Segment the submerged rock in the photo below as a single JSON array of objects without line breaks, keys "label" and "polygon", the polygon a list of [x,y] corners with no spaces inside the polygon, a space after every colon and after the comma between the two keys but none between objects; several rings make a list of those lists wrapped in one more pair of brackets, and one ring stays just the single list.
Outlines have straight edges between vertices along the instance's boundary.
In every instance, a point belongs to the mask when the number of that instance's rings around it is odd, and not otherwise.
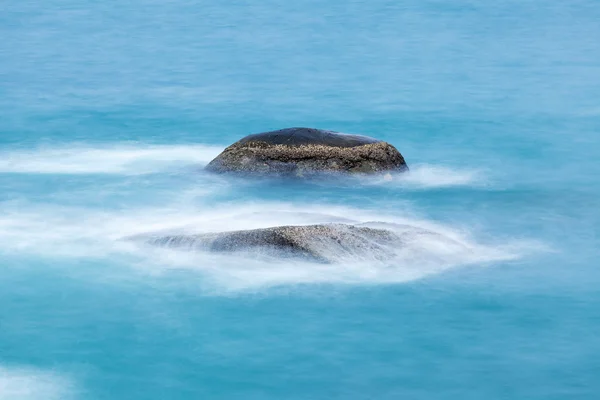
[{"label": "submerged rock", "polygon": [[238,173],[263,176],[276,175],[290,175],[300,177],[326,172],[359,173],[372,173],[388,171],[404,171],[408,169],[403,157],[395,147],[388,143],[365,136],[345,134],[326,130],[307,128],[289,128],[276,131],[249,135],[228,147],[206,166],[206,170],[219,173]]},{"label": "submerged rock", "polygon": [[302,226],[283,226],[259,229],[214,233],[183,235],[140,235],[129,239],[139,240],[152,245],[190,250],[195,250],[225,253],[244,252],[256,252],[268,255],[303,258],[312,261],[327,263],[332,262],[338,259],[357,256],[362,258],[366,256],[381,260],[393,257],[395,247],[401,243],[401,237],[390,230],[343,224],[319,224]]}]

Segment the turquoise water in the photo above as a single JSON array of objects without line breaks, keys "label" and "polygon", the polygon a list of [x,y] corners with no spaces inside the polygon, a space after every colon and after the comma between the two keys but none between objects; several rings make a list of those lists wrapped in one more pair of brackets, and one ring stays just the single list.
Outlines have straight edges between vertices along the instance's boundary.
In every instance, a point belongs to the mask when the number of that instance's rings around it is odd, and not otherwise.
[{"label": "turquoise water", "polygon": [[[360,1],[298,2],[86,1],[6,2],[0,18],[0,399],[597,399],[600,392],[599,285],[600,156],[600,4],[595,1]],[[339,220],[403,222],[438,232],[460,243],[459,249],[434,240],[416,240],[391,264],[363,257],[325,266],[282,260],[249,259],[143,248],[119,240],[131,234],[184,227],[207,231]],[[201,168],[225,147],[246,134],[294,126],[306,126],[370,135],[389,141],[403,153],[412,170],[404,177],[310,182],[247,181],[205,174]]]}]

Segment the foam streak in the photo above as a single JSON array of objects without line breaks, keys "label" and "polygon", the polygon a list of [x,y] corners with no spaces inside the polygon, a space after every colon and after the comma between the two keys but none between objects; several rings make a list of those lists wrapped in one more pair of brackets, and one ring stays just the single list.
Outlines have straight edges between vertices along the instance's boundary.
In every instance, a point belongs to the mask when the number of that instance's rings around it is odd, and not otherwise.
[{"label": "foam streak", "polygon": [[85,147],[43,148],[35,150],[24,151],[18,150],[0,152],[0,173],[6,173],[63,174],[139,174],[155,172],[178,165],[206,164],[221,151],[222,147],[202,145],[147,146],[116,145],[116,146],[95,148]]}]

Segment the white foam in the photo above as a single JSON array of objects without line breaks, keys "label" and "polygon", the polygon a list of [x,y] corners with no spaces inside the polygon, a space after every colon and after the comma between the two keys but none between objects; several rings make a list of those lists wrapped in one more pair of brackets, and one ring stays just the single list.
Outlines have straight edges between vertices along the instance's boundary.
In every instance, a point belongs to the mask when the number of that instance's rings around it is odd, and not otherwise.
[{"label": "white foam", "polygon": [[[177,145],[116,144],[118,145],[93,147],[87,146],[77,146],[54,148],[39,148],[32,150],[6,150],[0,152],[0,173],[63,174],[121,174],[132,175],[159,172],[169,168],[195,165],[203,166],[215,157],[223,150],[224,146],[197,144]],[[393,185],[409,188],[428,188],[479,185],[485,184],[481,171],[461,169],[425,164],[415,164],[410,166],[410,171],[402,174],[384,174],[378,177],[358,178],[362,185]]]},{"label": "white foam", "polygon": [[0,173],[70,174],[140,174],[156,172],[179,165],[202,165],[207,163],[222,151],[223,147],[203,145],[134,145],[123,144],[111,146],[99,147],[77,146],[57,148],[40,148],[33,150],[8,150],[0,152]]},{"label": "white foam", "polygon": [[[174,269],[184,269],[196,271],[215,287],[227,290],[253,289],[282,285],[314,283],[390,283],[412,281],[453,268],[470,264],[485,265],[491,262],[518,258],[531,243],[511,244],[479,243],[463,230],[446,226],[416,217],[408,210],[390,214],[354,208],[327,205],[299,206],[289,203],[258,202],[253,204],[226,204],[218,207],[198,206],[152,208],[104,211],[92,209],[28,204],[6,211],[0,218],[0,252],[70,258],[106,258],[154,273],[162,273]],[[187,232],[208,232],[250,229],[289,224],[307,224],[351,221],[360,222],[379,221],[398,224],[404,224],[431,231],[440,235],[414,236],[392,261],[384,262],[376,258],[344,259],[334,264],[324,265],[270,258],[244,258],[237,255],[220,255],[204,253],[192,253],[142,246],[136,243],[120,240],[127,236],[158,231]]]},{"label": "white foam", "polygon": [[395,175],[389,174],[384,174],[375,179],[370,178],[362,180],[364,184],[387,185],[392,185],[409,188],[421,188],[425,189],[462,186],[480,186],[486,183],[482,172],[475,170],[459,169],[427,164],[416,164],[410,166],[410,170],[404,173]]},{"label": "white foam", "polygon": [[72,382],[61,374],[30,368],[0,366],[0,399],[5,400],[64,400],[72,397],[74,393],[74,386]]}]

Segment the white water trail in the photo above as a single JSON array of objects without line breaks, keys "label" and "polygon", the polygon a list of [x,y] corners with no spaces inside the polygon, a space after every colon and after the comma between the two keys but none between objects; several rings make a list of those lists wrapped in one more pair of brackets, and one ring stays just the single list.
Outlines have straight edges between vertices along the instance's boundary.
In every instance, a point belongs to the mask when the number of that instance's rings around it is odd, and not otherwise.
[{"label": "white water trail", "polygon": [[198,144],[190,145],[143,145],[122,144],[118,145],[93,147],[85,146],[75,146],[55,148],[40,148],[32,150],[6,150],[0,152],[0,173],[58,174],[142,174],[156,172],[182,165],[204,165],[221,152],[223,147]]},{"label": "white water trail", "polygon": [[10,367],[0,365],[0,399],[5,400],[65,400],[74,398],[75,390],[73,382],[64,376],[58,373],[23,367]]},{"label": "white water trail", "polygon": [[483,171],[463,169],[458,169],[445,166],[440,166],[428,164],[416,164],[410,166],[410,171],[400,174],[382,174],[376,177],[365,177],[361,179],[361,183],[365,185],[390,186],[394,186],[406,189],[429,189],[453,187],[475,186],[479,187],[487,184]]},{"label": "white water trail", "polygon": [[[373,284],[407,282],[466,265],[486,265],[493,262],[518,258],[531,243],[478,243],[468,232],[409,215],[392,215],[349,207],[325,205],[299,206],[289,203],[257,202],[253,204],[238,205],[233,203],[221,206],[203,207],[150,208],[134,210],[113,210],[105,211],[70,207],[30,205],[26,213],[17,209],[0,216],[0,252],[13,256],[18,255],[80,259],[100,258],[119,264],[123,263],[151,274],[162,274],[172,270],[187,270],[199,272],[211,284],[227,290],[242,290],[294,284],[330,283]],[[244,257],[240,255],[224,255],[149,247],[122,239],[128,236],[156,231],[182,233],[218,232],[284,225],[300,225],[349,221],[356,222],[377,221],[411,226],[433,232],[431,236],[418,236],[408,241],[393,260],[383,262],[375,255],[343,260],[326,265],[286,259]]]},{"label": "white water trail", "polygon": [[[75,145],[58,147],[43,147],[25,150],[13,149],[0,151],[0,173],[53,174],[75,175],[88,174],[134,175],[161,172],[170,169],[191,166],[201,167],[205,165],[220,153],[225,146],[218,146],[201,144],[173,145],[121,144],[92,147],[88,145],[79,146]],[[410,171],[402,174],[383,174],[379,176],[362,177],[358,179],[361,185],[392,185],[408,189],[425,189],[461,186],[479,186],[487,184],[482,171],[462,169],[426,164],[410,164]]]},{"label": "white water trail", "polygon": [[[104,191],[97,186],[82,193],[67,187],[66,192],[38,193],[38,202],[29,197],[0,203],[0,255],[15,257],[61,258],[59,266],[71,259],[104,259],[107,265],[127,265],[154,274],[176,269],[196,271],[218,286],[232,290],[304,283],[390,283],[410,281],[465,265],[482,265],[520,257],[532,243],[493,243],[480,241],[467,229],[439,224],[419,216],[396,201],[388,207],[380,204],[376,210],[330,205],[267,201],[225,202],[210,204],[209,198],[234,187],[238,190],[260,183],[218,176],[200,175],[189,188],[175,187],[153,194],[161,200],[137,198],[131,203],[117,208],[104,206]],[[424,229],[436,234],[408,241],[392,262],[382,262],[379,257],[366,255],[355,259],[344,259],[326,266],[291,260],[246,258],[236,255],[221,255],[202,253],[187,253],[170,249],[149,248],[122,239],[128,236],[158,231],[201,233],[263,228],[272,226],[329,223],[363,223],[372,221],[408,225],[418,229]],[[23,150],[7,150],[0,152],[0,172],[10,174],[115,174],[115,181],[128,187],[109,187],[132,196],[136,190],[117,180],[123,175],[132,175],[206,164],[221,151],[222,147],[199,145],[177,145],[161,146],[116,144],[102,147],[77,146]],[[369,190],[368,185],[390,185],[416,190],[449,186],[478,185],[484,182],[479,173],[425,165],[414,165],[408,174],[350,179]],[[85,201],[90,196],[101,200],[98,206],[87,206]],[[348,179],[326,183],[348,185]],[[80,206],[73,204],[73,199],[82,201]],[[47,198],[55,204],[42,202]]]}]

